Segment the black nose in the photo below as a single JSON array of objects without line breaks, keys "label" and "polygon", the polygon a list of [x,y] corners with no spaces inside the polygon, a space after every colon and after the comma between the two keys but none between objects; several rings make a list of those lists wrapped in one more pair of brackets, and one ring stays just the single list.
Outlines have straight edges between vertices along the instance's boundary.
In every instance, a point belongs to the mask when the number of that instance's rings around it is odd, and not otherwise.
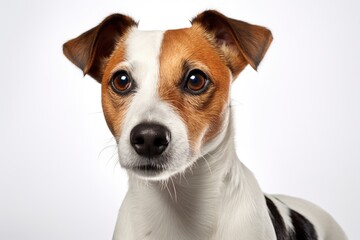
[{"label": "black nose", "polygon": [[142,123],[135,126],[132,130],[130,134],[130,140],[131,144],[135,150],[139,155],[151,158],[162,154],[169,144],[170,140],[170,131],[165,127],[161,125],[154,123]]}]

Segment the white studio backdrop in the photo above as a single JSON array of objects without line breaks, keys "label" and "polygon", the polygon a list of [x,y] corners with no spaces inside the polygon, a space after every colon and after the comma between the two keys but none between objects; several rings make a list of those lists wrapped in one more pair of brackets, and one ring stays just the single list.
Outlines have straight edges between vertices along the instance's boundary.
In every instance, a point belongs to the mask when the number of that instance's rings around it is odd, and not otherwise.
[{"label": "white studio backdrop", "polygon": [[113,0],[19,1],[1,0],[0,5],[0,180],[0,240],[66,240],[85,239],[90,240],[111,239],[118,209],[127,190],[127,175],[116,163],[115,144],[103,118],[100,100],[100,85],[89,77],[83,78],[81,72],[62,55],[62,43],[93,27],[109,14],[116,12],[125,13],[140,21],[140,29],[147,30],[189,27],[189,20],[204,9],[216,9],[231,17],[268,27],[273,32],[274,40],[257,73],[248,66],[233,85],[232,94],[235,117],[237,151],[241,159],[255,174],[264,191],[270,193],[283,193],[308,199],[321,206],[331,213],[344,228],[350,239],[358,239],[358,232],[360,163],[360,2],[353,0],[288,1],[284,0],[218,1],[163,1]]}]

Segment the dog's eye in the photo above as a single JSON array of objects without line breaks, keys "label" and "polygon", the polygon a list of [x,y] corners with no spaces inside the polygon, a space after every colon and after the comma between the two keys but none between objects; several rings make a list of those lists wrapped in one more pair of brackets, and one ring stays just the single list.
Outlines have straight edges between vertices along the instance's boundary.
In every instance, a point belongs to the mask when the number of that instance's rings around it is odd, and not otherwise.
[{"label": "dog's eye", "polygon": [[132,85],[132,81],[129,75],[126,71],[121,70],[121,71],[116,72],[113,76],[110,83],[111,85],[111,86],[115,92],[121,94],[125,94],[131,90]]},{"label": "dog's eye", "polygon": [[197,69],[195,70],[190,71],[186,78],[186,80],[184,88],[187,91],[193,94],[200,94],[204,92],[206,90],[209,83],[209,81],[205,73]]}]

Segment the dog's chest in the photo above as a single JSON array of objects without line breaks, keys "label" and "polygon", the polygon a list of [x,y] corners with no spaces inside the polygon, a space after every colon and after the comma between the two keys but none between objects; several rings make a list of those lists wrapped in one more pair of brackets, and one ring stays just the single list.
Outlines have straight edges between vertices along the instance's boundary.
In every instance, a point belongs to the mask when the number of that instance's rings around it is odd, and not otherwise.
[{"label": "dog's chest", "polygon": [[219,208],[219,204],[215,196],[211,197],[200,197],[198,196],[207,194],[196,189],[184,189],[179,186],[173,185],[170,183],[162,189],[143,190],[141,195],[134,195],[128,198],[132,205],[131,224],[136,235],[135,239],[167,239],[186,240],[191,239],[195,240],[199,239],[210,239],[217,228],[217,213]]},{"label": "dog's chest", "polygon": [[[157,240],[161,239],[188,240],[202,240],[206,239],[213,240],[233,240],[236,235],[236,239],[269,240],[274,240],[275,236],[267,210],[261,211],[262,207],[260,202],[251,200],[244,201],[243,197],[257,196],[258,192],[251,191],[245,195],[233,194],[234,190],[239,193],[238,189],[221,181],[215,183],[210,181],[208,186],[198,186],[202,188],[183,188],[178,185],[172,185],[171,180],[166,187],[153,189],[151,186],[131,188],[123,204],[119,216],[118,228],[115,230],[114,240],[133,240],[138,239]],[[260,197],[257,199],[263,198],[263,194],[259,191]],[[218,187],[213,185],[218,183]],[[219,190],[214,192],[214,188]]]}]

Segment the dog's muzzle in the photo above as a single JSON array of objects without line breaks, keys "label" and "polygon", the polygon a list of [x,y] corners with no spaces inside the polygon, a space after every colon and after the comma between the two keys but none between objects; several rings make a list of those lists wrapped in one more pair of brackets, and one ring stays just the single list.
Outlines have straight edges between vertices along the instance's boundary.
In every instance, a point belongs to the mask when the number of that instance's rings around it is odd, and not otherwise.
[{"label": "dog's muzzle", "polygon": [[130,142],[132,147],[133,147],[137,154],[150,160],[161,155],[165,151],[168,146],[170,142],[171,136],[170,132],[165,126],[155,123],[140,123],[134,127],[130,133]]},{"label": "dog's muzzle", "polygon": [[149,180],[157,180],[166,179],[170,176],[185,169],[188,164],[189,158],[189,151],[186,132],[181,123],[175,125],[174,123],[161,123],[158,121],[143,121],[131,128],[130,132],[124,133],[123,137],[120,141],[119,148],[119,158],[120,162],[124,168],[135,174],[135,176]]}]

